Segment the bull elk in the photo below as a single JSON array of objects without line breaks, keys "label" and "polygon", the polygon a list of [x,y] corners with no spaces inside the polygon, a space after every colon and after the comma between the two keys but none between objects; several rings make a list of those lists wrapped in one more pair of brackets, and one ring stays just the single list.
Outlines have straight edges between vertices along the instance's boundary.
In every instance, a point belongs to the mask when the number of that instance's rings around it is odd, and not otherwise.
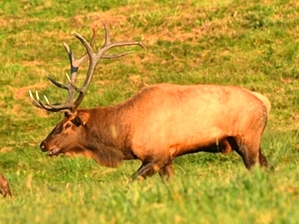
[{"label": "bull elk", "polygon": [[0,173],[0,192],[5,198],[8,194],[8,196],[12,196],[9,185],[8,181],[6,180],[4,176]]},{"label": "bull elk", "polygon": [[[53,112],[64,111],[64,118],[40,144],[41,150],[49,153],[50,158],[61,154],[72,155],[81,154],[92,158],[99,164],[110,167],[116,167],[124,160],[139,159],[142,163],[141,167],[132,175],[131,179],[144,179],[158,172],[162,178],[167,178],[174,174],[172,163],[173,159],[182,155],[201,151],[210,152],[224,152],[234,150],[241,156],[245,165],[248,169],[257,164],[267,167],[267,161],[261,152],[260,145],[261,137],[267,122],[270,105],[269,100],[264,96],[236,86],[204,85],[196,85],[184,86],[168,84],[157,84],[144,88],[134,96],[117,105],[85,109],[78,109],[86,93],[96,67],[97,62],[101,59],[120,57],[128,53],[113,55],[105,55],[105,52],[114,47],[133,45],[144,46],[139,42],[111,42],[105,24],[105,42],[102,48],[96,53],[93,49],[93,44],[95,37],[94,31],[90,43],[78,33],[73,34],[84,45],[86,52],[81,58],[75,59],[72,52],[68,46],[64,44],[70,60],[71,75],[67,84],[60,84],[52,78],[48,77],[51,82],[60,88],[68,90],[69,96],[64,104],[51,104],[45,96],[45,102],[41,101],[37,92],[35,98],[30,91],[32,103],[37,107]],[[90,61],[84,85],[80,88],[75,84],[78,68],[83,61]],[[73,101],[75,91],[79,92],[78,97]]]}]

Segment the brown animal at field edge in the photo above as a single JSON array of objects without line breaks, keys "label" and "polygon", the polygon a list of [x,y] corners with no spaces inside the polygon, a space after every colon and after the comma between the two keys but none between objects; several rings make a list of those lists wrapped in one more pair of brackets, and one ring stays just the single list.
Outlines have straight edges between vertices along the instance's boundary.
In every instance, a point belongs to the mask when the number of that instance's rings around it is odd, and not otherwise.
[{"label": "brown animal at field edge", "polygon": [[[38,107],[53,112],[63,111],[65,115],[64,119],[59,123],[40,145],[41,150],[48,153],[52,157],[62,154],[72,155],[81,154],[92,158],[101,165],[112,167],[118,166],[123,160],[138,159],[142,162],[141,167],[132,175],[132,179],[144,179],[158,172],[164,179],[174,174],[172,163],[173,159],[182,155],[201,151],[212,152],[221,152],[229,148],[237,152],[241,157],[245,165],[248,169],[257,164],[267,167],[267,162],[261,151],[260,146],[261,137],[267,122],[270,107],[264,103],[261,96],[243,88],[235,86],[205,85],[196,85],[184,86],[168,84],[158,84],[147,87],[126,101],[117,105],[87,109],[78,109],[86,93],[98,61],[104,58],[115,58],[128,54],[110,55],[105,55],[105,52],[114,47],[130,45],[144,46],[138,42],[111,42],[105,26],[105,45],[97,52],[93,52],[93,44],[95,37],[95,31],[90,44],[78,33],[73,34],[86,48],[87,54],[76,60],[69,47],[65,45],[71,64],[71,75],[68,84],[64,85],[49,77],[50,81],[57,86],[68,90],[69,96],[65,104],[51,104],[46,98],[46,103],[41,102],[37,93],[35,99],[30,91],[33,104]],[[89,61],[89,66],[85,82],[81,88],[77,87],[75,83],[78,69],[83,61]],[[77,98],[73,103],[74,91],[80,92]]]},{"label": "brown animal at field edge", "polygon": [[8,181],[6,180],[4,176],[0,173],[0,192],[5,198],[8,194],[8,196],[12,196],[9,185]]}]

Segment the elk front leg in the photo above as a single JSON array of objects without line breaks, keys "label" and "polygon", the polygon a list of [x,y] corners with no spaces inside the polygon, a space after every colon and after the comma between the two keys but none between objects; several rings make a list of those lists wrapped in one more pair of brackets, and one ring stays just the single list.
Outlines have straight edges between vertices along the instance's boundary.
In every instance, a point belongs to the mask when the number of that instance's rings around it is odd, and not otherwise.
[{"label": "elk front leg", "polygon": [[170,161],[170,162],[161,169],[160,169],[159,173],[160,177],[164,180],[168,180],[169,178],[174,176],[174,170],[172,165],[172,161]]},{"label": "elk front leg", "polygon": [[6,195],[12,196],[9,186],[8,182],[1,173],[0,176],[0,193],[3,194],[4,197],[8,196]]},{"label": "elk front leg", "polygon": [[166,177],[170,176],[173,171],[171,163],[171,161],[169,159],[165,160],[166,159],[155,160],[150,159],[143,161],[143,162],[141,166],[138,170],[139,171],[135,172],[131,177],[131,180],[143,180],[153,175],[158,172],[159,172],[160,176],[163,177],[165,176]]},{"label": "elk front leg", "polygon": [[267,167],[268,165],[268,163],[264,155],[262,154],[261,149],[260,147],[259,149],[259,162],[262,167]]}]

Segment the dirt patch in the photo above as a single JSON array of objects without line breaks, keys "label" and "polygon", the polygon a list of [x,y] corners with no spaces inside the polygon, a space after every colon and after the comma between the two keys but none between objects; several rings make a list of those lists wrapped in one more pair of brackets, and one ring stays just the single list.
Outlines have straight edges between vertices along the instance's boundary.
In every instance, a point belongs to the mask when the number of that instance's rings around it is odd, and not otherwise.
[{"label": "dirt patch", "polygon": [[0,27],[6,27],[7,25],[7,20],[1,19],[0,20]]},{"label": "dirt patch", "polygon": [[117,14],[116,15],[115,11],[111,11],[103,13],[101,12],[95,12],[84,15],[80,15],[76,16],[72,19],[72,24],[76,27],[84,27],[86,23],[86,20],[91,21],[88,25],[92,28],[99,29],[103,27],[102,23],[101,22],[105,23],[107,26],[112,27],[116,25],[116,24],[120,24],[124,22],[125,22],[127,17],[125,15]]},{"label": "dirt patch", "polygon": [[13,88],[12,91],[14,93],[14,97],[15,101],[17,99],[28,98],[29,100],[29,90],[34,91],[35,89],[39,89],[46,88],[47,84],[45,83],[39,83],[32,85],[19,88]]},{"label": "dirt patch", "polygon": [[0,153],[4,153],[10,151],[14,150],[13,149],[13,147],[4,147],[0,149]]}]

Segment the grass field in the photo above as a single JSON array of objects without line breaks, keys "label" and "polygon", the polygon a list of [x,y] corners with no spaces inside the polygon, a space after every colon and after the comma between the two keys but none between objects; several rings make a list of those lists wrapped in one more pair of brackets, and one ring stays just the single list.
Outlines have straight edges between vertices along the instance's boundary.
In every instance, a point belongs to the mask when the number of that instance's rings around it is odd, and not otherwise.
[{"label": "grass field", "polygon": [[[90,1],[83,3],[76,1],[31,0],[0,2],[0,53],[1,59],[0,74],[0,171],[9,180],[13,198],[0,199],[0,223],[175,223],[299,223],[299,134],[298,130],[299,120],[299,2],[294,0],[268,0],[256,1],[234,0],[199,1],[195,0],[159,1],[116,0]],[[126,161],[117,169],[102,167],[91,160],[83,158],[71,158],[62,156],[52,159],[40,151],[39,144],[63,117],[60,113],[47,113],[34,107],[30,101],[28,89],[37,90],[53,101],[64,101],[66,96],[64,91],[59,91],[45,78],[48,73],[57,80],[67,82],[65,75],[69,68],[68,59],[61,43],[67,42],[77,55],[85,52],[81,44],[70,34],[75,30],[89,38],[92,27],[98,28],[97,46],[103,43],[103,29],[101,21],[107,25],[112,39],[118,41],[133,40],[142,42],[146,47],[146,51],[133,46],[134,53],[119,59],[101,61],[81,107],[92,107],[119,103],[133,95],[144,86],[163,82],[185,84],[211,83],[229,85],[239,85],[262,93],[270,99],[272,106],[269,121],[262,140],[262,149],[272,168],[267,172],[257,169],[248,172],[236,152],[227,155],[201,153],[180,157],[174,161],[176,177],[164,184],[157,175],[140,182],[129,183],[128,178],[140,165],[140,161]],[[79,81],[83,79],[86,69],[86,65],[79,74]]]}]

